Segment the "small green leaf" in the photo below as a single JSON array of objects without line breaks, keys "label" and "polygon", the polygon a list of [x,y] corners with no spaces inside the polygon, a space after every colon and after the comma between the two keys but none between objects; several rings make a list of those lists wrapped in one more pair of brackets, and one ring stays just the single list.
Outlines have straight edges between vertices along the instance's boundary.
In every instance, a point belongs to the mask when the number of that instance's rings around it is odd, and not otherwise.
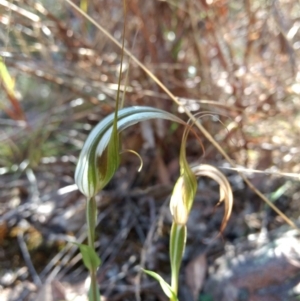
[{"label": "small green leaf", "polygon": [[99,257],[93,248],[87,245],[82,244],[78,244],[82,257],[83,261],[85,266],[89,271],[97,269],[100,265],[101,261]]},{"label": "small green leaf", "polygon": [[143,269],[144,272],[152,277],[157,280],[160,284],[162,289],[168,298],[173,301],[178,301],[178,299],[175,293],[172,289],[170,285],[158,274],[152,271],[147,270]]}]

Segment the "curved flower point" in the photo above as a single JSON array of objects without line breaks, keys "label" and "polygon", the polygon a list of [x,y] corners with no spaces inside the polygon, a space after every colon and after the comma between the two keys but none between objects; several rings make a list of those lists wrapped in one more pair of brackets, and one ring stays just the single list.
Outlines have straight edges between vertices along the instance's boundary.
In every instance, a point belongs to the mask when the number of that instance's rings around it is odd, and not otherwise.
[{"label": "curved flower point", "polygon": [[[77,184],[78,188],[86,197],[90,198],[94,196],[110,181],[119,165],[119,145],[118,141],[112,144],[110,143],[113,132],[115,113],[112,113],[105,118],[100,122],[96,126],[89,135],[84,145],[79,157],[75,172],[75,183]],[[119,133],[126,128],[139,122],[150,119],[160,118],[169,120],[184,124],[182,120],[176,116],[168,112],[155,108],[143,106],[135,106],[133,107],[129,107],[119,110],[117,116],[117,133]]]},{"label": "curved flower point", "polygon": [[201,165],[193,167],[192,168],[193,173],[197,176],[204,176],[208,177],[212,179],[218,183],[220,187],[220,198],[219,203],[223,201],[225,202],[225,211],[220,230],[222,232],[226,226],[227,223],[230,217],[232,211],[233,201],[233,196],[232,192],[231,187],[227,179],[224,175],[223,173],[213,166],[205,164],[201,164]]},{"label": "curved flower point", "polygon": [[191,128],[187,126],[184,131],[181,145],[179,161],[180,165],[180,176],[177,181],[174,187],[171,198],[170,203],[170,210],[173,217],[174,222],[178,225],[186,225],[188,218],[189,213],[191,209],[193,203],[197,188],[197,183],[196,178],[189,165],[186,159],[186,142],[188,134]]}]

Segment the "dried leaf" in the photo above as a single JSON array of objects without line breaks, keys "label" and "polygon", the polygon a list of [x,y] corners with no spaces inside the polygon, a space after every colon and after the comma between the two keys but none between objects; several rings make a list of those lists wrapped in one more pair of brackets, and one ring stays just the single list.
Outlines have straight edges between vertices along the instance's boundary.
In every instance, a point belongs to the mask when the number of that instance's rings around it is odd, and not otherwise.
[{"label": "dried leaf", "polygon": [[185,270],[186,279],[186,283],[192,292],[193,298],[195,301],[198,300],[199,295],[201,290],[202,289],[205,277],[207,268],[207,261],[206,256],[204,253],[199,255],[189,262]]},{"label": "dried leaf", "polygon": [[39,301],[42,300],[47,301],[66,300],[66,295],[64,287],[63,287],[59,281],[53,280],[55,281],[50,282],[46,282],[41,288],[35,299],[35,301]]}]

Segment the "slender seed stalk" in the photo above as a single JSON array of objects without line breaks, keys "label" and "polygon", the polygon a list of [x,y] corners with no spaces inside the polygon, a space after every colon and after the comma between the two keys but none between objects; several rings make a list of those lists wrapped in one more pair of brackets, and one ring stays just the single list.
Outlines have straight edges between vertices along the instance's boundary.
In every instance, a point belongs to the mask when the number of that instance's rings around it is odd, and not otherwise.
[{"label": "slender seed stalk", "polygon": [[[94,251],[95,249],[95,232],[97,213],[97,207],[95,197],[91,197],[87,202],[86,214],[87,220],[88,244]],[[96,268],[92,268],[90,271],[91,284],[90,287],[90,294],[91,300],[89,301],[99,301],[97,298],[98,294],[97,289],[98,291],[97,278],[96,276],[97,270]]]}]

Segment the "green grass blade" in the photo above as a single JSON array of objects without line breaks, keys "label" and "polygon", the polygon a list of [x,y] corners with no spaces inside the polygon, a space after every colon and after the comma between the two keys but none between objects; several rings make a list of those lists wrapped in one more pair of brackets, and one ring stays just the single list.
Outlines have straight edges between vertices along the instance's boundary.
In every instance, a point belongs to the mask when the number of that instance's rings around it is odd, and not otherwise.
[{"label": "green grass blade", "polygon": [[10,95],[15,95],[14,86],[14,81],[11,76],[7,68],[5,63],[2,58],[1,56],[0,59],[0,81],[2,81],[4,85],[5,85],[7,90]]}]

